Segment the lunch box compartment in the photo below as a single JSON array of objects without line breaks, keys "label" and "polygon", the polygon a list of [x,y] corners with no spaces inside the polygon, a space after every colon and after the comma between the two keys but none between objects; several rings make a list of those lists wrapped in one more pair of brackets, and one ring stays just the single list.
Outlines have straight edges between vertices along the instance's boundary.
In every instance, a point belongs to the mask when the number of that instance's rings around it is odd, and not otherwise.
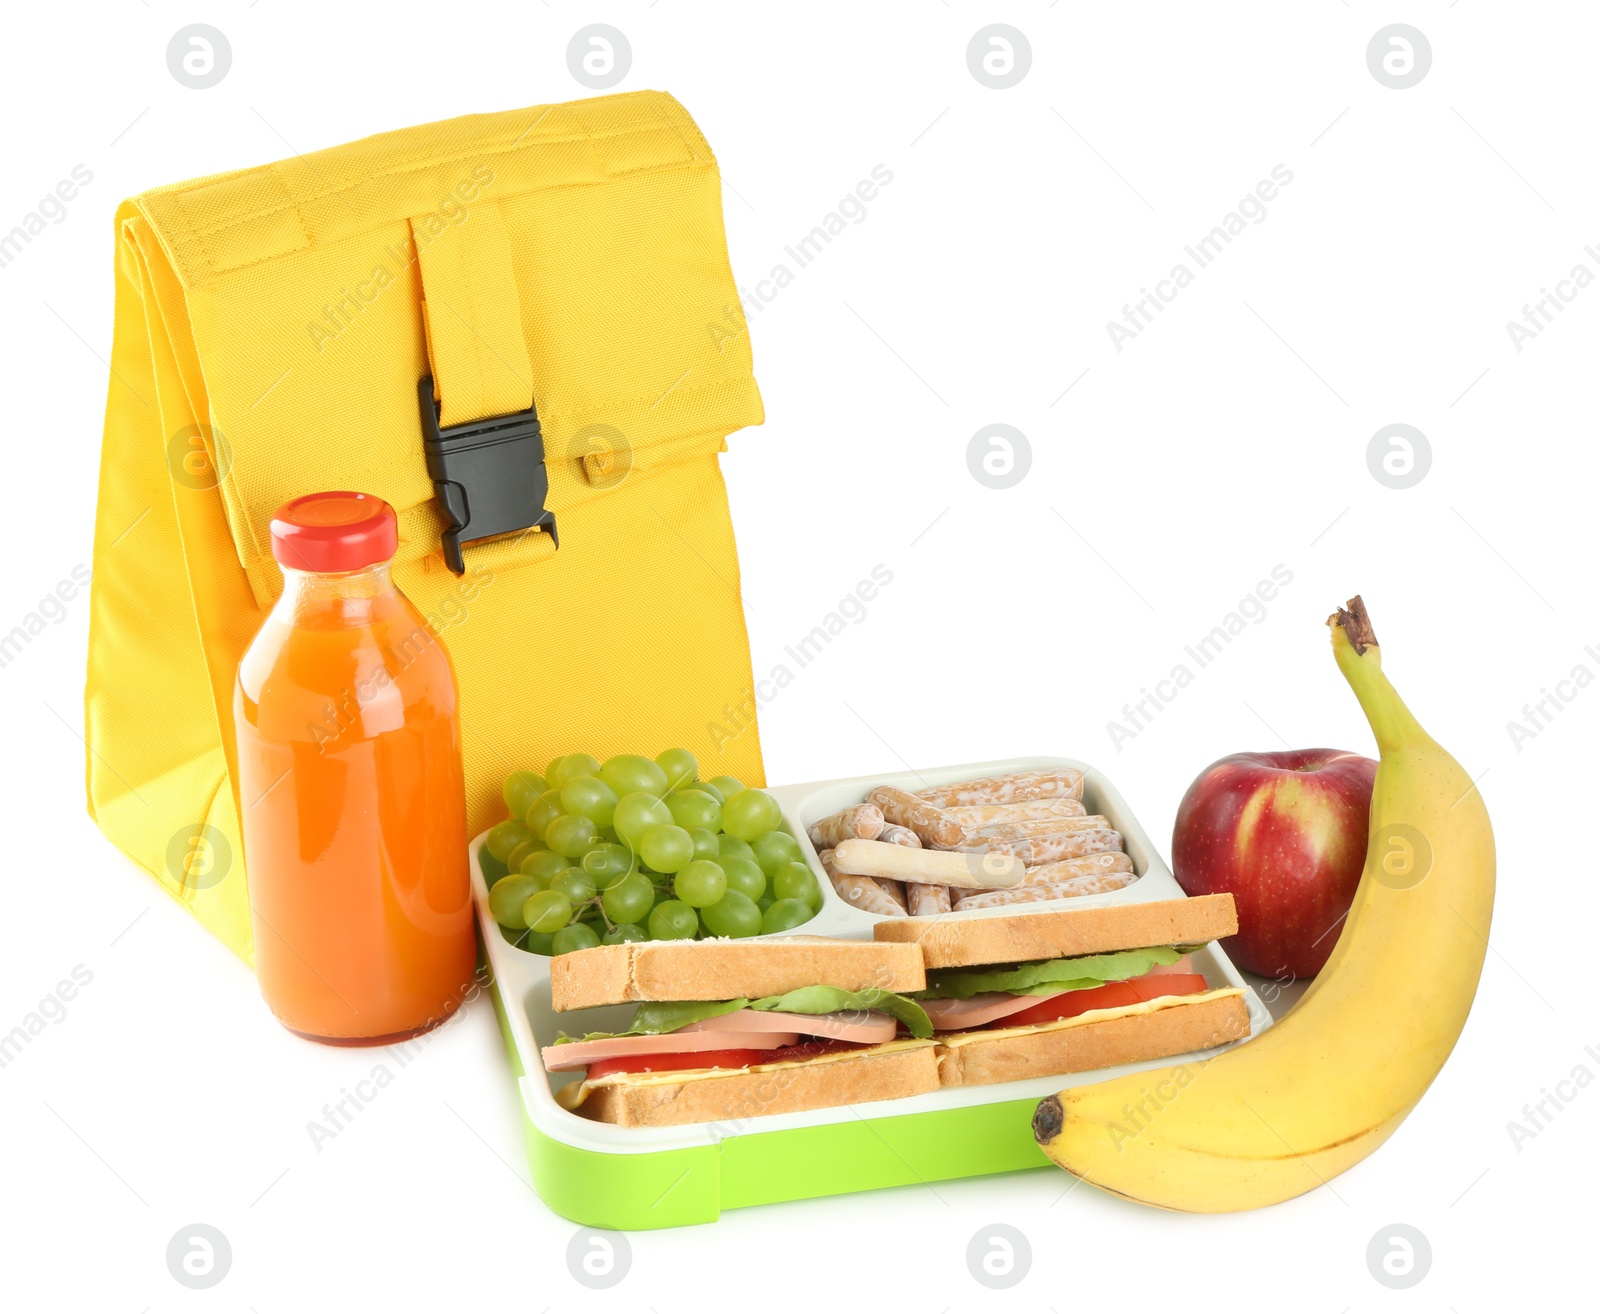
[{"label": "lunch box compartment", "polygon": [[[493,979],[491,995],[523,1104],[525,1136],[535,1188],[555,1212],[587,1226],[643,1230],[712,1221],[726,1208],[1051,1166],[1030,1133],[1037,1100],[1058,1090],[1186,1060],[1177,1056],[1076,1074],[940,1090],[906,1099],[684,1126],[625,1128],[586,1119],[557,1105],[553,1092],[582,1074],[546,1074],[538,1053],[557,1033],[613,1029],[631,1015],[631,1004],[557,1015],[551,1007],[549,958],[510,945],[489,913],[479,856],[481,834],[470,845],[474,899]],[[1071,767],[1085,771],[1083,802],[1120,832],[1139,879],[1123,889],[1098,895],[944,914],[965,919],[1184,897],[1168,867],[1114,785],[1094,767],[1068,758],[1038,757],[882,774],[769,788],[783,809],[784,828],[797,838],[823,889],[823,908],[793,933],[869,940],[878,917],[845,904],[824,874],[805,831],[822,817],[863,800],[868,790],[882,783],[910,790],[1019,771]],[[1192,958],[1210,985],[1242,987],[1254,1036],[1273,1021],[1260,998],[1214,943]]]}]

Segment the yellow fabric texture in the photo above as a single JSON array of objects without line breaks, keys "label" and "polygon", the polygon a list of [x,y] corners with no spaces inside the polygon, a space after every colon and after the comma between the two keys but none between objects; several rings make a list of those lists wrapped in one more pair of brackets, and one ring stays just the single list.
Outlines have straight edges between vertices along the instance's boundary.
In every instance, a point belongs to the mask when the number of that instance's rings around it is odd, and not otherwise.
[{"label": "yellow fabric texture", "polygon": [[[640,92],[425,125],[248,170],[157,189],[123,203],[117,214],[116,309],[95,537],[86,705],[88,809],[106,834],[248,962],[252,951],[230,717],[235,667],[282,586],[270,549],[269,518],[285,500],[321,489],[357,489],[389,500],[401,524],[394,577],[448,645],[460,685],[470,824],[475,831],[505,814],[498,789],[505,774],[569,751],[654,753],[679,743],[697,754],[704,771],[764,784],[734,538],[718,458],[729,432],[764,418],[726,250],[716,160],[689,114],[666,93]],[[445,426],[538,406],[560,548],[541,530],[465,546],[466,575],[451,574],[439,551],[443,520],[424,461],[416,388],[432,372]]]}]

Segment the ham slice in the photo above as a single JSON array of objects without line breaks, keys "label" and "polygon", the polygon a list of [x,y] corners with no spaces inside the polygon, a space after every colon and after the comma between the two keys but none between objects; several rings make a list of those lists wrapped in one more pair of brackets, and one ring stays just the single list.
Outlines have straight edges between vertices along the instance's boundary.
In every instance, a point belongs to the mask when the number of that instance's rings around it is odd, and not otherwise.
[{"label": "ham slice", "polygon": [[[1070,992],[1059,992],[1054,995],[1012,995],[1001,991],[975,995],[969,999],[930,998],[920,1001],[937,1031],[967,1030],[974,1029],[1023,1011]],[[1185,955],[1174,964],[1154,967],[1137,980],[1155,976],[1194,973],[1189,956]]]},{"label": "ham slice", "polygon": [[1030,995],[1014,995],[1002,992],[990,992],[976,995],[968,999],[945,998],[929,998],[921,1001],[923,1007],[937,1031],[973,1029],[1033,1007],[1054,996]]},{"label": "ham slice", "polygon": [[582,1069],[599,1060],[662,1054],[687,1053],[734,1049],[777,1049],[799,1043],[799,1035],[792,1030],[784,1032],[773,1029],[751,1030],[718,1029],[694,1032],[687,1029],[661,1035],[628,1036],[590,1041],[576,1041],[543,1047],[541,1053],[546,1071],[554,1072]]},{"label": "ham slice", "polygon": [[669,1033],[572,1042],[543,1047],[542,1054],[547,1072],[578,1070],[603,1059],[740,1049],[777,1049],[798,1044],[803,1036],[867,1044],[883,1044],[896,1038],[897,1022],[891,1015],[875,1011],[809,1015],[763,1012],[747,1008],[705,1019]]},{"label": "ham slice", "polygon": [[673,1034],[680,1036],[692,1033],[711,1033],[723,1035],[729,1031],[784,1034],[796,1032],[806,1035],[866,1044],[885,1043],[894,1039],[897,1031],[897,1021],[888,1014],[875,1011],[804,1015],[743,1009],[694,1023]]}]

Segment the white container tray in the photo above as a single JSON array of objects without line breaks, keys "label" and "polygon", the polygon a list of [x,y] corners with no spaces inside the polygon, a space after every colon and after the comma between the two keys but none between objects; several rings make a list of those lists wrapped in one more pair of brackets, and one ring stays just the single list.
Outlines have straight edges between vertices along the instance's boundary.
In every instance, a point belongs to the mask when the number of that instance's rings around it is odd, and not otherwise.
[{"label": "white container tray", "polygon": [[[521,1092],[528,1120],[537,1131],[570,1147],[606,1154],[641,1154],[714,1144],[727,1137],[858,1120],[862,1115],[855,1106],[759,1116],[731,1125],[708,1123],[630,1129],[593,1121],[558,1106],[552,1092],[581,1073],[546,1074],[539,1047],[555,1042],[558,1031],[578,1032],[615,1029],[632,1014],[632,1004],[557,1015],[551,1008],[549,958],[520,949],[507,942],[488,910],[487,889],[478,863],[482,834],[471,841],[471,873],[480,926],[511,1045],[522,1070]],[[784,828],[798,840],[823,889],[822,911],[793,933],[870,940],[874,923],[885,919],[847,905],[832,888],[806,832],[825,815],[860,802],[871,788],[884,783],[911,791],[1011,772],[1070,767],[1084,771],[1083,801],[1091,814],[1105,815],[1121,836],[1139,879],[1123,889],[1097,895],[944,914],[957,919],[1022,915],[1127,902],[1159,901],[1185,896],[1124,798],[1101,772],[1086,763],[1063,757],[1029,757],[768,788],[783,808]],[[1050,1095],[1071,1083],[1087,1084],[1144,1069],[1182,1062],[1189,1056],[1174,1056],[1077,1074],[941,1090],[913,1097],[858,1106],[875,1119]],[[1272,1017],[1253,989],[1214,942],[1191,959],[1210,986],[1242,988],[1254,1036],[1272,1024]]]}]

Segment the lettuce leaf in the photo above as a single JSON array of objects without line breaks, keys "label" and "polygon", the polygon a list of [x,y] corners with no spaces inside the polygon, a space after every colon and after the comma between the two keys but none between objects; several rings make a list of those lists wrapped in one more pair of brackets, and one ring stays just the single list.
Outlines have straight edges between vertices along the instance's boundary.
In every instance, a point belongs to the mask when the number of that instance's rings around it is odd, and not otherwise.
[{"label": "lettuce leaf", "polygon": [[647,1002],[639,1004],[626,1030],[613,1033],[597,1032],[575,1037],[559,1033],[555,1044],[617,1038],[629,1036],[666,1034],[680,1029],[692,1023],[735,1011],[750,1006],[750,1001],[740,998],[726,1001]]},{"label": "lettuce leaf", "polygon": [[1139,977],[1153,967],[1173,964],[1198,946],[1160,946],[1104,954],[1027,963],[1011,966],[936,970],[927,972],[928,987],[917,998],[937,997],[966,999],[982,993],[1001,992],[1016,995],[1047,995],[1075,990],[1095,988],[1106,983]]},{"label": "lettuce leaf", "polygon": [[923,1009],[910,998],[878,988],[850,991],[836,987],[819,985],[799,988],[782,995],[765,997],[750,1002],[749,1006],[755,1010],[812,1015],[840,1012],[862,1012],[872,1010],[888,1013],[904,1024],[914,1037],[927,1038],[933,1034],[932,1024]]},{"label": "lettuce leaf", "polygon": [[749,1007],[761,1011],[808,1015],[875,1010],[891,1014],[920,1039],[933,1035],[933,1026],[921,1007],[907,997],[874,987],[854,992],[830,986],[811,986],[753,1001],[744,998],[722,1001],[651,1002],[639,1004],[627,1029],[621,1031],[588,1033],[578,1038],[559,1033],[555,1044],[670,1033],[696,1022]]}]

